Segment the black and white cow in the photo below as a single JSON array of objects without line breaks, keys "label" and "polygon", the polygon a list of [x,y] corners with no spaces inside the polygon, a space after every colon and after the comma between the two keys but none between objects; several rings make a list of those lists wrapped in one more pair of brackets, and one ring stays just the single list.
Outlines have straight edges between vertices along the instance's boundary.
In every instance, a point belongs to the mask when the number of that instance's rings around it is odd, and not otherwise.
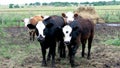
[{"label": "black and white cow", "polygon": [[55,56],[56,46],[56,42],[59,41],[60,43],[59,47],[60,49],[60,57],[65,57],[65,48],[63,40],[63,35],[62,28],[65,24],[65,22],[63,18],[64,17],[54,15],[52,16],[51,16],[46,19],[42,21],[39,21],[42,23],[38,23],[36,26],[36,30],[39,43],[40,41],[42,52],[43,57],[42,64],[44,66],[46,66],[47,65],[46,60],[46,49],[49,48],[49,52],[47,60],[51,59],[49,58],[52,57],[52,67],[56,66],[55,65]]},{"label": "black and white cow", "polygon": [[75,65],[74,62],[74,58],[76,51],[78,48],[81,42],[82,46],[82,57],[84,57],[85,47],[87,40],[88,42],[88,53],[87,58],[90,59],[90,54],[91,46],[94,34],[94,24],[91,20],[87,19],[84,19],[79,16],[77,15],[79,14],[70,14],[73,15],[74,21],[73,18],[70,22],[70,20],[67,20],[68,17],[69,19],[69,16],[66,16],[64,13],[63,17],[67,17],[66,18],[67,22],[67,25],[64,26],[62,30],[63,30],[64,36],[64,41],[66,45],[67,43],[69,51],[70,62],[72,67],[76,66]]}]

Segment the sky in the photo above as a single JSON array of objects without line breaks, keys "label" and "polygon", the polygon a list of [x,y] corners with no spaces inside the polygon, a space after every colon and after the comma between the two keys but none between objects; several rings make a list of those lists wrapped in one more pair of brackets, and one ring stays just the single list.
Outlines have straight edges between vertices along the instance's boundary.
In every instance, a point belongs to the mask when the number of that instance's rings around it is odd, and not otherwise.
[{"label": "sky", "polygon": [[[79,2],[77,3],[84,2],[91,2],[104,1],[113,1],[111,0],[0,0],[0,5],[7,5],[12,3],[13,4],[22,4],[29,3],[42,2],[48,2],[46,3],[53,2]],[[120,1],[120,0],[116,0],[116,1]]]}]

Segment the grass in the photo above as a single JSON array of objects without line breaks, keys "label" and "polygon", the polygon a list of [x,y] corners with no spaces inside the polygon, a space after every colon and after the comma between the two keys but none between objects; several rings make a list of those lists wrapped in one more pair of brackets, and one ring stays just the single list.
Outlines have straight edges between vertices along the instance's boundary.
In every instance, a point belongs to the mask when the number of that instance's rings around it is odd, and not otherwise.
[{"label": "grass", "polygon": [[[16,29],[15,34],[13,30],[11,32],[11,28],[1,28],[0,31],[0,60],[1,60],[0,62],[0,66],[7,66],[5,67],[0,67],[3,68],[9,68],[7,67],[11,66],[11,68],[31,68],[29,67],[35,68],[39,68],[41,65],[42,56],[41,51],[40,45],[38,41],[37,40],[33,41],[29,41],[28,33],[24,29],[18,28],[13,28]],[[110,27],[111,28],[105,27],[101,28],[101,30],[96,30],[95,34],[94,41],[91,52],[93,57],[96,55],[95,59],[94,60],[98,59],[99,57],[97,56],[99,56],[99,52],[102,52],[100,55],[102,58],[103,56],[103,52],[106,55],[108,55],[106,51],[106,53],[104,52],[103,51],[100,47],[104,46],[103,47],[103,49],[108,50],[109,50],[109,48],[105,48],[104,44],[112,48],[113,47],[115,46],[109,46],[110,45],[119,44],[117,45],[116,45],[116,49],[118,47],[120,43],[116,43],[116,41],[119,42],[119,38],[118,38],[120,33],[119,33],[120,31],[118,30],[119,28],[118,29]],[[83,47],[80,47],[76,55],[75,59],[80,66],[84,66],[80,68],[82,68],[86,67],[87,68],[87,64],[89,66],[91,66],[91,68],[94,68],[89,64],[93,64],[90,62],[94,62],[91,60],[86,60],[86,58],[83,59],[79,57],[81,57],[81,48]],[[59,65],[60,67],[61,68],[66,68],[70,67],[69,59],[67,57],[66,59],[62,59],[60,62],[56,62],[58,67]],[[99,41],[101,42],[96,42],[96,40],[95,39],[101,40]],[[114,39],[115,41],[115,42],[111,44],[109,43],[113,42]],[[112,39],[113,40],[109,41],[108,40]],[[94,50],[95,45],[96,47]],[[107,29],[105,30],[104,30],[102,29]],[[99,59],[99,60],[103,61],[100,59]],[[87,45],[86,48],[87,50]],[[115,48],[113,49],[116,50]],[[112,55],[114,52],[111,54]],[[110,30],[106,30],[108,29]],[[118,48],[117,50],[119,50]],[[93,53],[94,51],[95,53]],[[50,65],[49,63],[48,65]],[[99,68],[98,66],[97,68]],[[100,68],[102,68],[101,66]],[[107,41],[107,44],[106,42]],[[105,43],[102,43],[103,42]],[[102,51],[99,51],[100,50]],[[110,60],[111,62],[111,59]],[[99,64],[98,65],[99,67]],[[94,54],[94,56],[93,55]]]},{"label": "grass", "polygon": [[[0,8],[0,25],[1,23],[0,27],[7,26],[23,26],[25,25],[21,22],[19,21],[21,20],[27,17],[27,18],[31,17],[35,15],[61,15],[61,13],[70,11],[74,11],[77,7],[60,7],[44,6],[40,7],[42,6],[38,7],[24,8],[11,8],[13,9],[5,8]],[[119,9],[120,9],[118,6],[95,6],[95,9],[100,16],[102,18],[106,21],[105,22],[109,23],[112,22],[119,22],[120,20],[120,13]],[[114,8],[111,8],[112,7]]]},{"label": "grass", "polygon": [[104,44],[111,45],[120,46],[120,39],[118,38],[114,38],[116,39],[110,39],[104,42]]},{"label": "grass", "polygon": [[[0,60],[4,58],[6,60],[11,60],[16,63],[18,63],[18,65],[22,64],[22,63],[25,58],[26,57],[27,57],[32,54],[33,55],[40,55],[38,56],[42,55],[40,53],[40,46],[39,42],[36,41],[32,42],[31,42],[27,39],[26,39],[20,35],[21,33],[17,33],[19,34],[15,36],[17,37],[12,37],[12,34],[10,33],[6,33],[8,32],[4,30],[6,29],[0,28]],[[25,34],[24,31],[22,34]],[[0,61],[0,63],[2,63],[2,61]],[[1,64],[0,65],[1,67]]]},{"label": "grass", "polygon": [[[62,11],[63,12],[66,12],[74,9],[75,7],[73,8],[72,6],[71,8],[65,7],[64,8],[62,7],[58,9],[58,7],[46,7],[49,9],[47,9],[44,7],[40,9],[36,8],[35,7],[35,11],[29,12],[31,11],[15,12],[17,11],[13,12],[5,12],[0,13],[0,56],[0,60],[9,60],[9,59],[13,61],[15,66],[19,66],[24,63],[25,59],[32,56],[39,56],[41,58],[42,56],[39,42],[37,40],[33,42],[31,41],[29,41],[27,34],[28,34],[27,31],[22,32],[18,31],[18,33],[14,33],[17,35],[13,36],[12,36],[11,32],[6,32],[4,28],[1,28],[2,27],[9,27],[13,26],[11,27],[18,26],[23,26],[25,25],[21,22],[15,22],[22,19],[26,17],[30,17],[37,14],[47,15],[47,14],[49,15],[56,14],[60,15]],[[117,29],[104,27],[103,29],[105,30],[99,30],[103,28],[101,28],[98,30],[96,30],[95,37],[94,39],[96,39],[101,42],[94,42],[98,45],[95,46],[99,45],[103,45],[103,44],[107,45],[111,45],[120,46],[120,40],[119,36],[120,32],[119,28]],[[98,12],[102,12],[98,14],[106,14],[105,16],[101,15],[101,17],[105,18],[106,21],[111,22],[111,21],[115,22],[117,18],[116,15],[115,15],[110,16],[111,13],[105,13],[110,10],[106,10],[106,12],[104,12],[104,10]],[[68,60],[64,60],[62,60],[60,65],[65,65],[63,66],[67,68],[70,67],[69,61]],[[12,9],[12,11],[15,10],[24,10],[26,9]],[[81,62],[80,58],[76,57],[77,60]],[[31,10],[34,8],[27,8],[26,10]],[[39,65],[40,67],[41,62],[39,62],[38,67],[39,68]],[[0,67],[1,65],[3,61],[0,61]],[[11,9],[6,9],[4,9],[8,11],[9,10],[11,11]],[[82,66],[82,63],[80,63],[80,66]],[[19,67],[15,67],[13,68],[17,68]],[[103,5],[102,9],[104,7]],[[108,48],[104,49],[107,50],[107,49]],[[95,56],[97,54],[96,52]],[[118,14],[120,13],[119,11]],[[67,65],[66,62],[66,61],[67,61]],[[4,68],[6,67],[1,67]],[[86,62],[85,60],[84,62]],[[4,64],[3,66],[5,66]],[[27,66],[26,68],[28,68]],[[37,10],[39,11],[36,11]],[[57,11],[54,11],[55,10]],[[80,54],[79,55],[80,57]]]}]

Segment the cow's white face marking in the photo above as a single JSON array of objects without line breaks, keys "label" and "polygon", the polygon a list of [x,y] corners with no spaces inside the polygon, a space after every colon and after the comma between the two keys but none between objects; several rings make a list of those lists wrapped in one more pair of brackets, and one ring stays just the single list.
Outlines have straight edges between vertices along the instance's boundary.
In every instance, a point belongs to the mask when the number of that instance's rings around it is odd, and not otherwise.
[{"label": "cow's white face marking", "polygon": [[26,28],[29,23],[30,25],[30,18],[24,18],[23,22],[25,23],[25,26]]},{"label": "cow's white face marking", "polygon": [[42,21],[39,21],[37,25],[36,26],[37,30],[38,28],[38,34],[39,32],[38,39],[41,35],[44,39],[45,35],[44,37],[43,31],[45,28],[45,26]]},{"label": "cow's white face marking", "polygon": [[69,23],[69,22],[74,20],[74,16],[73,12],[67,12],[66,15],[67,19],[67,23]]},{"label": "cow's white face marking", "polygon": [[70,42],[71,38],[70,33],[71,35],[72,29],[69,25],[65,25],[67,26],[64,26],[62,30],[64,34],[64,42]]}]

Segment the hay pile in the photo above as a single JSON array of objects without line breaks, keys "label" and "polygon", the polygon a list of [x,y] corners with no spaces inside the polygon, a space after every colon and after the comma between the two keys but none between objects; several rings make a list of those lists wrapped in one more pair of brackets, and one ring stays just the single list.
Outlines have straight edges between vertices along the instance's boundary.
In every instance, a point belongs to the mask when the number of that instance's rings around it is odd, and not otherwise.
[{"label": "hay pile", "polygon": [[92,19],[92,20],[95,24],[98,23],[105,23],[105,21],[101,18],[99,16],[96,12],[94,8],[90,6],[81,6],[79,7],[73,12],[76,13],[82,17],[83,18],[88,19]]}]

